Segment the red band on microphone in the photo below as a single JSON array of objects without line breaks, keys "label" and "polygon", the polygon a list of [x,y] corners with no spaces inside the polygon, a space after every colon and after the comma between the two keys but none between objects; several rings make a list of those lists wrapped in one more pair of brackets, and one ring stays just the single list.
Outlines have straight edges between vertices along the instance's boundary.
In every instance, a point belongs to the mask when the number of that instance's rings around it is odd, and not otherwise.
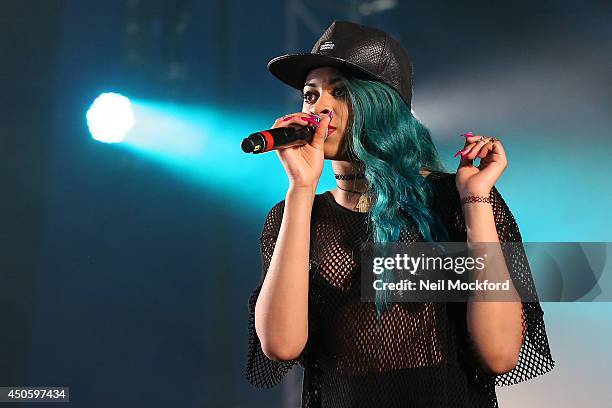
[{"label": "red band on microphone", "polygon": [[259,133],[264,136],[264,137],[266,141],[266,146],[265,150],[262,151],[265,152],[272,150],[274,146],[274,140],[272,136],[269,132],[265,131],[263,131]]}]

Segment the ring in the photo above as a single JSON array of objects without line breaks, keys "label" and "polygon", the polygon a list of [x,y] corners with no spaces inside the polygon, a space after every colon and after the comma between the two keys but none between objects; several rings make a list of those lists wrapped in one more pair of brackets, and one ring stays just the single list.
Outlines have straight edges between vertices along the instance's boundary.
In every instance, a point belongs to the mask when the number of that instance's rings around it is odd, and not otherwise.
[{"label": "ring", "polygon": [[492,142],[493,145],[496,142],[494,141],[499,141],[499,139],[495,137],[487,138],[486,139],[483,135],[480,140],[477,142],[481,142],[481,141],[485,143]]}]

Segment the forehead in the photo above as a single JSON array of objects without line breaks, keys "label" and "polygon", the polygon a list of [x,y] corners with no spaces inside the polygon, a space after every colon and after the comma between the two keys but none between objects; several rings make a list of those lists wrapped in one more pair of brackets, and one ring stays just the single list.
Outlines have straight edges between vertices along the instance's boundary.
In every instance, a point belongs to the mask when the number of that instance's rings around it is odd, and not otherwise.
[{"label": "forehead", "polygon": [[341,73],[338,69],[331,67],[319,67],[310,71],[305,79],[305,83],[314,83],[318,85],[325,84],[332,78],[342,77]]}]

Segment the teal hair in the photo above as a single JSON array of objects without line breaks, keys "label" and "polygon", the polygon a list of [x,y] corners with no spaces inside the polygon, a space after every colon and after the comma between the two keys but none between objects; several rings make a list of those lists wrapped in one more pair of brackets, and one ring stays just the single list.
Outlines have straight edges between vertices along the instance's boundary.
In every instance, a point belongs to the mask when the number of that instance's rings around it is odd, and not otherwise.
[{"label": "teal hair", "polygon": [[[382,82],[348,77],[344,82],[349,96],[351,113],[349,126],[350,132],[347,138],[347,149],[351,161],[360,162],[364,167],[368,188],[368,194],[373,198],[369,213],[368,222],[375,243],[382,244],[398,242],[401,230],[409,227],[409,221],[411,217],[426,242],[447,241],[447,230],[436,214],[431,211],[430,203],[435,192],[431,182],[420,174],[421,169],[446,172],[431,138],[430,132],[415,116],[396,90]],[[388,308],[387,291],[377,291],[375,301],[378,321],[383,310]],[[382,282],[392,282],[393,274],[386,269],[381,276]],[[411,216],[402,215],[402,211]]]}]

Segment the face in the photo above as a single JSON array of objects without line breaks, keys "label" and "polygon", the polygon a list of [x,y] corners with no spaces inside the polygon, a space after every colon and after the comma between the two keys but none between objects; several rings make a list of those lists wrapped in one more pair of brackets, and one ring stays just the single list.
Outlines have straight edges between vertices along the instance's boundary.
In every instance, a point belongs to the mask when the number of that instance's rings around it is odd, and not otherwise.
[{"label": "face", "polygon": [[311,113],[319,115],[326,115],[330,111],[334,111],[334,115],[329,127],[328,137],[325,142],[324,149],[324,155],[325,159],[349,161],[346,146],[349,118],[349,102],[347,90],[340,81],[342,78],[341,72],[336,69],[331,67],[322,67],[311,70],[306,78],[303,90],[303,102],[302,111],[306,113]]}]

